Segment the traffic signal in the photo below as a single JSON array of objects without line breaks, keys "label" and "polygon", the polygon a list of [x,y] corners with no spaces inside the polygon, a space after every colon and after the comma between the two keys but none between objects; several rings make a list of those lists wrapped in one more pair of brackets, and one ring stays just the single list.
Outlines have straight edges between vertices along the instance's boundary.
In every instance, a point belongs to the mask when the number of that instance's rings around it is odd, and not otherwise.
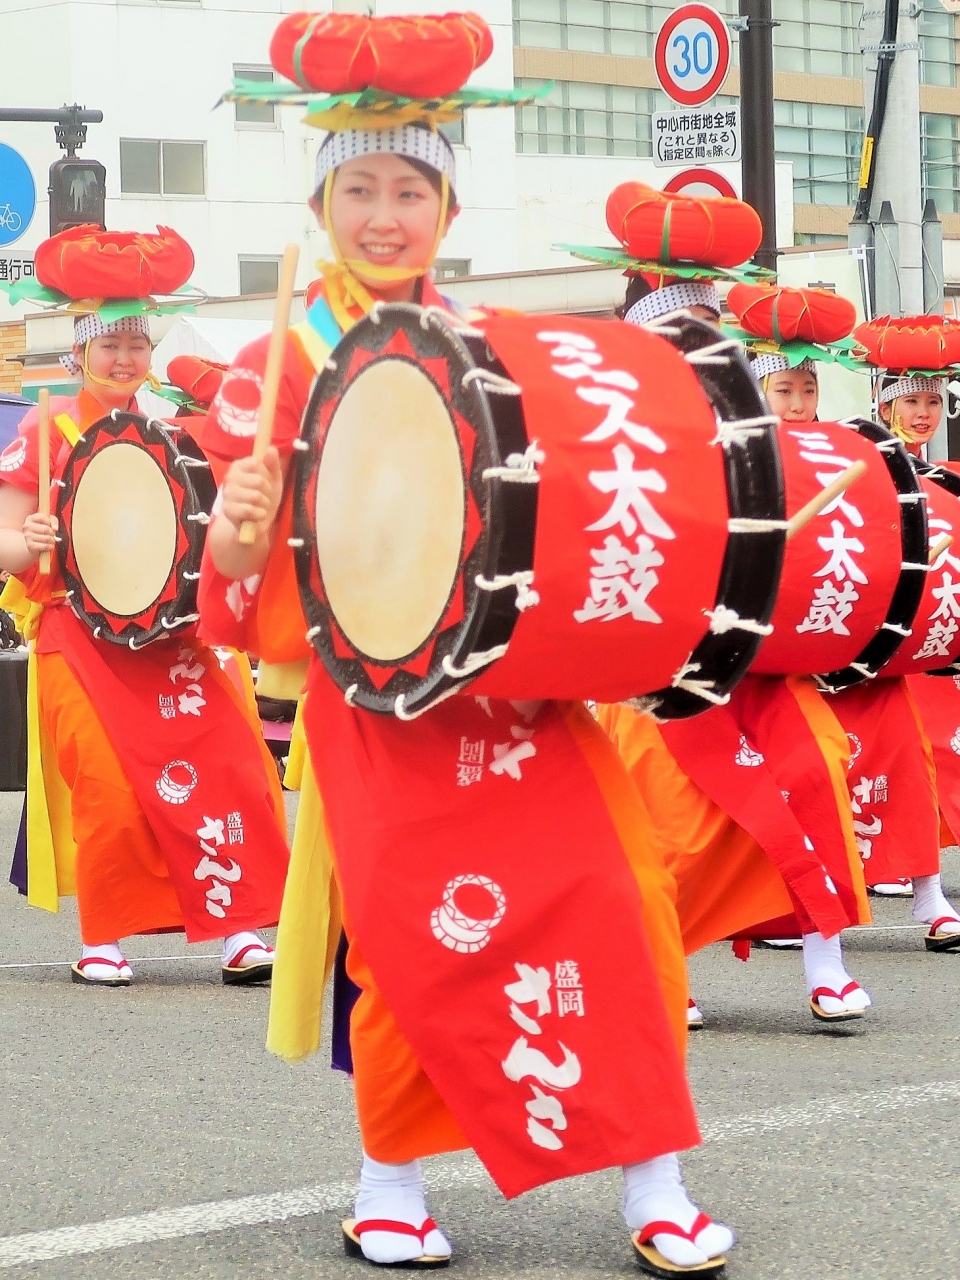
[{"label": "traffic signal", "polygon": [[49,172],[49,216],[50,234],[54,235],[68,228],[84,224],[96,224],[105,230],[106,169],[99,161],[68,156],[60,159],[51,165]]}]

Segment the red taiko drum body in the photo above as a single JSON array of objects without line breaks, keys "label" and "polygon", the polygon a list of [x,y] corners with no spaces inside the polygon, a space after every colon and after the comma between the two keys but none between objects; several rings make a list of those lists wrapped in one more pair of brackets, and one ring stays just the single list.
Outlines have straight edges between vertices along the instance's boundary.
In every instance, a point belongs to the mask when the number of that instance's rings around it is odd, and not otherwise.
[{"label": "red taiko drum body", "polygon": [[781,423],[778,434],[785,478],[788,515],[792,516],[857,460],[867,463],[867,472],[816,516],[787,544],[777,601],[772,618],[774,633],[765,640],[750,670],[762,674],[815,674],[825,689],[838,690],[882,672],[909,633],[925,581],[926,524],[920,488],[903,446],[881,426],[858,420],[850,425],[829,422]]},{"label": "red taiko drum body", "polygon": [[[298,575],[312,642],[351,702],[367,709],[411,717],[468,684],[472,694],[521,699],[548,698],[614,700],[648,697],[659,716],[689,715],[722,699],[748,665],[770,609],[783,543],[781,483],[775,445],[764,407],[739,353],[710,326],[685,320],[664,335],[622,324],[561,317],[491,316],[466,329],[442,314],[398,304],[380,307],[345,336],[317,381],[304,419],[295,506]],[[718,429],[718,420],[750,419],[740,435]]]},{"label": "red taiko drum body", "polygon": [[189,626],[196,620],[196,591],[207,524],[216,489],[208,463],[186,432],[136,414],[113,412],[87,429],[69,455],[58,489],[57,512],[63,535],[57,552],[71,608],[99,639],[136,648]]},{"label": "red taiko drum body", "polygon": [[924,584],[922,598],[912,626],[912,633],[881,672],[883,676],[902,676],[923,672],[955,675],[960,661],[960,475],[913,460],[926,501],[929,543],[931,551],[949,534],[954,542],[941,552],[930,566]]}]

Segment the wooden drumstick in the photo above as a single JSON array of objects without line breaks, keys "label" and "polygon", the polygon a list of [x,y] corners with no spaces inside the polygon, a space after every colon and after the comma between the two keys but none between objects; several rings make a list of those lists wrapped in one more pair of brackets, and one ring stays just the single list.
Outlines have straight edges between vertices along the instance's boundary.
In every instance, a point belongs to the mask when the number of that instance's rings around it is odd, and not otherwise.
[{"label": "wooden drumstick", "polygon": [[928,564],[933,565],[936,561],[953,543],[953,536],[950,534],[945,534],[934,544],[929,553]]},{"label": "wooden drumstick", "polygon": [[866,462],[858,460],[839,475],[817,495],[806,504],[789,520],[786,535],[788,541],[799,532],[825,508],[845,491],[868,470]]},{"label": "wooden drumstick", "polygon": [[[41,387],[38,397],[39,416],[38,433],[39,462],[38,505],[39,514],[50,517],[50,435],[49,390]],[[38,569],[42,575],[49,575],[51,568],[51,552],[44,551],[39,554]]]},{"label": "wooden drumstick", "polygon": [[[282,261],[275,307],[273,328],[267,358],[256,433],[252,453],[255,459],[261,459],[270,445],[293,294],[299,253],[298,245],[291,244],[286,247]],[[239,528],[239,543],[249,547],[256,542],[257,526],[254,521],[244,521]]]}]

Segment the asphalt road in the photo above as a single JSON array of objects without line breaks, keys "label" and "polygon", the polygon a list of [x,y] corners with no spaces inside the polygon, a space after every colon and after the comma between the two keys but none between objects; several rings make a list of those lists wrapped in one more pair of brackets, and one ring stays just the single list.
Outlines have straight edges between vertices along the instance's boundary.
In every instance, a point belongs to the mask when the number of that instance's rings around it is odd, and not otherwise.
[{"label": "asphalt road", "polygon": [[[359,1147],[348,1081],[327,1069],[323,1055],[300,1067],[289,1067],[263,1052],[267,991],[222,988],[211,947],[188,947],[174,937],[132,940],[126,954],[140,958],[137,984],[126,990],[88,990],[71,985],[68,965],[78,950],[73,906],[54,916],[28,909],[6,883],[0,889],[0,1271],[50,1280],[261,1280],[311,1280],[373,1274],[341,1254],[338,1220],[350,1210]],[[691,1039],[690,1068],[706,1142],[685,1160],[688,1185],[707,1211],[733,1225],[741,1237],[728,1266],[731,1280],[881,1279],[950,1274],[960,1263],[958,999],[960,956],[928,956],[909,920],[909,904],[882,902],[876,929],[846,935],[850,968],[875,997],[875,1009],[851,1030],[823,1032],[806,1011],[799,956],[761,951],[743,965],[724,947],[710,948],[691,963],[694,989],[709,1026]],[[504,1202],[471,1155],[431,1161],[431,1209],[457,1246],[456,1275],[466,1278],[616,1277],[636,1274],[619,1212],[617,1175],[604,1173]],[[0,850],[12,848],[21,797],[0,794]],[[945,887],[960,898],[960,860],[955,849],[946,857]]]}]

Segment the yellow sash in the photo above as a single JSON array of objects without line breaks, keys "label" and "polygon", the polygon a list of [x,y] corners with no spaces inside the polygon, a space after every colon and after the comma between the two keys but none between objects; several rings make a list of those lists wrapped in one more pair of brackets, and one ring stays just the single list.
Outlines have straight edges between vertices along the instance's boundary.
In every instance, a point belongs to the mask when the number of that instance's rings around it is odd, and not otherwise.
[{"label": "yellow sash", "polygon": [[[0,606],[12,615],[28,646],[28,688],[27,693],[28,729],[27,817],[26,828],[28,869],[27,882],[29,904],[54,912],[59,912],[59,897],[75,894],[76,847],[72,833],[70,792],[59,771],[55,751],[40,718],[35,645],[44,606],[29,599],[21,582],[11,575],[0,597]],[[67,413],[55,416],[54,423],[72,447],[80,437],[80,428]]]},{"label": "yellow sash", "polygon": [[[300,797],[278,929],[266,1045],[269,1051],[292,1063],[313,1055],[320,1045],[322,995],[332,969],[341,930],[341,909],[329,835],[302,725],[302,698],[298,704],[284,784],[290,789],[299,789]],[[321,370],[331,348],[306,321],[293,328],[316,369]],[[303,688],[301,675],[296,689]]]}]

